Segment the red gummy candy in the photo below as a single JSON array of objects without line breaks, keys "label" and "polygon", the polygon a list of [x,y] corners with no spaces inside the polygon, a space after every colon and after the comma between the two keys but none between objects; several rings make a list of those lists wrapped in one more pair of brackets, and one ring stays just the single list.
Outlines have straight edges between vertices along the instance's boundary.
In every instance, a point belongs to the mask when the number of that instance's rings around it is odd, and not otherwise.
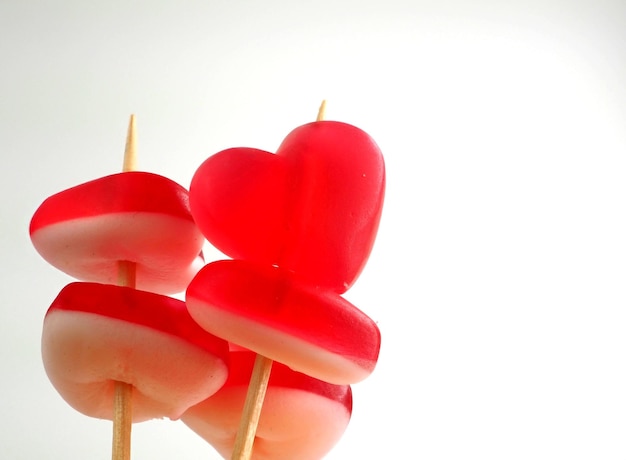
[{"label": "red gummy candy", "polygon": [[294,278],[308,285],[343,293],[352,285],[364,267],[372,248],[381,216],[385,185],[385,171],[383,157],[377,145],[367,133],[349,124],[329,121],[318,121],[298,127],[287,136],[275,154],[251,148],[230,148],[210,157],[197,169],[190,186],[190,208],[198,227],[215,247],[231,258],[278,266],[293,273]]},{"label": "red gummy candy", "polygon": [[[349,385],[333,385],[294,371],[279,363],[274,363],[255,436],[253,455],[254,460],[317,460],[325,456],[339,440],[347,428],[352,413],[352,391]],[[204,401],[188,409],[181,418],[184,423],[209,443],[225,458],[231,458],[235,439],[254,364],[255,354],[249,351],[232,351],[230,355],[230,370],[228,380],[219,391]]]},{"label": "red gummy candy", "polygon": [[52,195],[41,204],[32,217],[29,230],[33,245],[44,259],[62,271],[80,280],[113,284],[117,281],[120,260],[136,263],[136,288],[166,294],[183,291],[192,277],[205,264],[201,252],[205,240],[190,214],[187,191],[180,185],[162,176],[144,172],[124,172],[99,178]]},{"label": "red gummy candy", "polygon": [[201,269],[191,282],[186,293],[186,302],[190,315],[202,328],[228,341],[249,349],[288,366],[295,370],[324,381],[336,384],[351,384],[363,380],[373,371],[378,358],[381,340],[380,331],[373,320],[338,294],[318,289],[296,282],[289,277],[289,273],[277,267],[258,265],[247,261],[223,260],[210,263]]},{"label": "red gummy candy", "polygon": [[214,394],[226,381],[228,373],[229,350],[226,342],[206,332],[193,321],[182,301],[165,296],[120,286],[95,283],[71,283],[62,290],[52,304],[45,316],[42,335],[42,356],[46,372],[53,385],[68,404],[85,415],[113,420],[114,388],[116,380],[133,385],[133,422],[165,417],[176,419],[189,407]]}]

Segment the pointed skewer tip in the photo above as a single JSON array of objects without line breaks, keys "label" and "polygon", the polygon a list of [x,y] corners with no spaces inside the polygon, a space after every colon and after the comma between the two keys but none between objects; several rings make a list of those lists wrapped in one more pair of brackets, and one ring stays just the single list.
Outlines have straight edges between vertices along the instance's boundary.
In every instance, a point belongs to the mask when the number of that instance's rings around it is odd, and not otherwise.
[{"label": "pointed skewer tip", "polygon": [[325,119],[326,103],[326,99],[322,100],[321,104],[319,108],[317,117],[316,121],[322,121]]},{"label": "pointed skewer tip", "polygon": [[123,168],[122,168],[124,172],[136,170],[137,169],[136,148],[136,126],[135,115],[131,113],[128,127],[127,134],[124,156]]}]

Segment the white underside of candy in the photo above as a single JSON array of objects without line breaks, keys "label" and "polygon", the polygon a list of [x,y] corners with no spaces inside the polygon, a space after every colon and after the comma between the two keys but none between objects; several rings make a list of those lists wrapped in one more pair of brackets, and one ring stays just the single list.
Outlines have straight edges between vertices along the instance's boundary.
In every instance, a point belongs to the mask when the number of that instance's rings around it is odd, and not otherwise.
[{"label": "white underside of candy", "polygon": [[187,296],[187,306],[190,314],[198,324],[210,333],[276,361],[284,364],[292,369],[323,381],[339,385],[357,383],[370,375],[376,363],[367,361],[351,356],[345,356],[306,341],[302,339],[265,325],[251,319],[236,315],[222,309],[214,307],[210,304]]},{"label": "white underside of candy", "polygon": [[44,259],[57,268],[78,280],[114,284],[118,282],[118,261],[136,262],[136,288],[163,294],[171,294],[184,291],[192,278],[205,263],[200,254],[205,240],[193,222],[169,215],[154,213],[134,213],[128,212],[103,215],[69,220],[46,226],[35,231],[31,236],[32,243]]},{"label": "white underside of candy", "polygon": [[133,423],[156,418],[178,419],[187,408],[209,397],[222,387],[228,375],[227,367],[221,360],[180,338],[140,325],[91,313],[71,311],[54,311],[47,315],[44,322],[42,338],[42,354],[45,370],[52,384],[68,404],[83,414],[97,418],[112,419],[115,380],[133,385],[132,408]]},{"label": "white underside of candy", "polygon": [[[267,389],[253,447],[252,460],[318,460],[328,453],[343,435],[350,419],[350,414],[343,404],[315,393],[297,389],[271,386]],[[225,458],[230,458],[233,449],[235,436],[240,420],[247,387],[241,386],[225,388],[206,401],[191,408],[180,419],[216,449]]]}]

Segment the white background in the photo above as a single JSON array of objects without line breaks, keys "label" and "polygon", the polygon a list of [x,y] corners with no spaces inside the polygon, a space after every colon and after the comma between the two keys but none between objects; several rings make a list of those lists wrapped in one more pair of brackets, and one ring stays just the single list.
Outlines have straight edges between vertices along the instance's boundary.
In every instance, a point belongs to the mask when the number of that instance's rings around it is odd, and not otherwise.
[{"label": "white background", "polygon": [[[187,187],[195,168],[211,154],[228,147],[245,146],[274,150],[290,130],[314,119],[321,100],[328,99],[327,118],[357,125],[376,139],[386,158],[388,189],[378,240],[363,275],[345,296],[378,322],[384,340],[377,369],[369,378],[353,387],[355,403],[351,425],[328,459],[395,458],[424,459],[625,459],[626,451],[626,3],[618,1],[333,1],[39,1],[27,0],[0,4],[1,277],[0,328],[0,459],[110,459],[111,423],[85,417],[69,407],[52,388],[42,368],[39,345],[43,314],[62,287],[73,280],[45,263],[32,248],[28,235],[29,217],[48,195],[121,169],[128,115],[137,114],[139,168],[164,175]],[[133,426],[133,459],[217,459],[210,447],[179,423],[157,420]]]}]

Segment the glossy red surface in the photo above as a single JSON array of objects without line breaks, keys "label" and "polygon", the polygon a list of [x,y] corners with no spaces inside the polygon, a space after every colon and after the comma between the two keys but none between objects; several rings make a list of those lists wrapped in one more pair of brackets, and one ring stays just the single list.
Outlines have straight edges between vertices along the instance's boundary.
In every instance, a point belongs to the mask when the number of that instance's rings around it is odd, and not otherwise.
[{"label": "glossy red surface", "polygon": [[76,311],[94,314],[110,318],[122,320],[140,326],[148,327],[177,337],[218,356],[228,364],[229,349],[226,341],[211,334],[197,324],[191,317],[184,302],[170,297],[126,287],[105,284],[81,282],[75,282],[67,285],[61,290],[46,313],[48,315],[57,310]]},{"label": "glossy red surface", "polygon": [[183,292],[190,280],[204,263],[201,253],[205,240],[190,214],[187,190],[163,176],[141,172],[125,172],[104,177],[71,188],[47,198],[35,212],[30,222],[30,236],[34,247],[45,260],[58,269],[79,280],[115,284],[118,276],[118,262],[126,261],[135,263],[136,288],[165,294]]},{"label": "glossy red surface", "polygon": [[339,122],[323,121],[299,126],[288,135],[274,154],[250,148],[231,148],[209,157],[197,170],[190,185],[190,207],[197,224],[209,242],[230,257],[278,266],[293,273],[294,279],[342,294],[352,285],[364,267],[373,245],[382,211],[385,185],[385,171],[383,157],[378,147],[370,136],[354,126]]},{"label": "glossy red surface", "polygon": [[31,235],[42,227],[69,220],[106,214],[130,212],[160,213],[191,221],[194,221],[189,210],[189,200],[187,191],[183,187],[167,178],[153,173],[134,171],[130,171],[106,176],[72,187],[48,197],[38,208],[31,219],[29,230]]},{"label": "glossy red surface", "polygon": [[340,384],[357,382],[371,373],[377,361],[380,347],[380,331],[373,320],[341,296],[331,291],[311,287],[293,279],[290,272],[276,267],[235,260],[224,260],[210,263],[201,269],[191,282],[186,293],[186,303],[191,315],[204,329],[227,340],[283,363],[294,369],[325,381]]}]

